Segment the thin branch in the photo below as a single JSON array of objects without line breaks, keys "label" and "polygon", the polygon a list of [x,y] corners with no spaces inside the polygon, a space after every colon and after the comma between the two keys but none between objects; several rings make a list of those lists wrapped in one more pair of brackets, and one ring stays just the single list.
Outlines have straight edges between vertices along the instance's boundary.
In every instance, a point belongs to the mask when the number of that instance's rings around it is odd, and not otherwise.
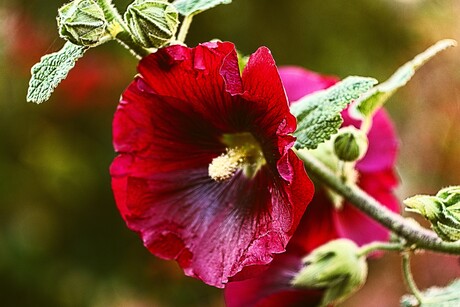
[{"label": "thin branch", "polygon": [[184,18],[178,34],[177,40],[182,43],[185,43],[185,40],[189,29],[193,19],[193,15],[188,15],[184,17]]},{"label": "thin branch", "polygon": [[113,4],[111,0],[95,0],[97,2],[104,12],[105,17],[108,23],[112,25],[112,27],[119,27],[120,29],[115,37],[117,41],[127,49],[135,56],[139,59],[150,54],[150,52],[135,42],[129,32],[128,28],[122,18],[118,11]]},{"label": "thin branch", "polygon": [[407,241],[408,245],[414,245],[418,248],[458,255],[460,254],[460,241],[454,242],[444,242],[433,232],[409,223],[401,216],[391,211],[372,197],[355,185],[348,185],[343,182],[328,168],[309,153],[304,151],[296,151],[297,156],[303,161],[308,174],[312,176],[336,192],[344,197],[347,201],[366,214]]},{"label": "thin branch", "polygon": [[415,282],[411,271],[410,262],[410,252],[404,252],[402,255],[402,267],[403,271],[404,279],[409,289],[417,300],[419,305],[422,304],[423,300],[423,296],[419,289],[418,288]]},{"label": "thin branch", "polygon": [[359,251],[359,256],[366,256],[373,252],[385,250],[386,251],[397,251],[399,252],[405,249],[405,248],[404,244],[396,242],[373,242],[362,246]]}]

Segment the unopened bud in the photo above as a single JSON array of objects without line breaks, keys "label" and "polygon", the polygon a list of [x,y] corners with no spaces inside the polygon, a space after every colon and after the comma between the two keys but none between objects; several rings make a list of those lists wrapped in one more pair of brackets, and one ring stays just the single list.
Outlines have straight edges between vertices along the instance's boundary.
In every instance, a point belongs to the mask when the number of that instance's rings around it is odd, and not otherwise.
[{"label": "unopened bud", "polygon": [[460,186],[452,186],[440,190],[436,195],[436,196],[440,198],[446,206],[448,210],[459,215],[459,220],[460,218]]},{"label": "unopened bud", "polygon": [[304,288],[324,288],[325,290],[322,302],[322,306],[340,303],[355,292],[360,289],[365,282],[367,275],[367,265],[365,256],[359,254],[359,248],[353,241],[346,239],[338,239],[325,244],[312,251],[308,256],[303,259],[303,267],[290,283],[295,287]]},{"label": "unopened bud", "polygon": [[417,195],[409,198],[404,201],[408,211],[416,212],[420,214],[430,221],[432,228],[438,235],[442,239],[446,241],[456,241],[460,240],[460,187],[449,187],[439,191],[436,196],[422,195]]},{"label": "unopened bud", "polygon": [[87,46],[93,46],[99,43],[104,39],[111,36],[107,29],[108,24],[105,18],[104,13],[100,6],[94,0],[75,0],[67,4],[66,4],[59,9],[57,18],[60,36],[76,45]]},{"label": "unopened bud", "polygon": [[368,145],[368,140],[366,134],[360,130],[352,126],[351,126],[340,129],[334,141],[334,151],[340,160],[348,162],[352,162],[360,159],[364,156],[367,151]]},{"label": "unopened bud", "polygon": [[177,30],[178,24],[178,13],[176,8],[171,4],[166,1],[158,0],[137,0],[128,6],[124,16],[125,21],[128,25],[130,32],[137,42],[146,48],[159,48],[165,45],[172,40]]}]

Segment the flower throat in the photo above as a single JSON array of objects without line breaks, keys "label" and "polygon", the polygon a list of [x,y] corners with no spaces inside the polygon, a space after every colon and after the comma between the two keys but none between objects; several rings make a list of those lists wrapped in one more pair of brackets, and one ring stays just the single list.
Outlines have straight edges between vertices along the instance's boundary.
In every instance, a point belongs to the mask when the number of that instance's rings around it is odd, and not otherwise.
[{"label": "flower throat", "polygon": [[248,132],[229,134],[223,134],[222,141],[226,146],[226,152],[219,156],[213,159],[208,168],[208,175],[214,180],[218,182],[223,182],[233,177],[238,170],[242,170],[243,174],[248,178],[253,178],[266,162],[260,145],[251,133]]}]

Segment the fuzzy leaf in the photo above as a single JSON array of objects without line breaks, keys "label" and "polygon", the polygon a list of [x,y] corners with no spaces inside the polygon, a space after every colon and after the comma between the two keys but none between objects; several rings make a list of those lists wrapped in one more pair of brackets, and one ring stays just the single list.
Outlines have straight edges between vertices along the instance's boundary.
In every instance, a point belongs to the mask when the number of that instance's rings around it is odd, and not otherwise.
[{"label": "fuzzy leaf", "polygon": [[401,299],[401,306],[406,307],[413,307],[417,306],[424,307],[455,307],[460,306],[460,279],[457,279],[446,287],[445,288],[433,287],[428,289],[423,292],[423,301],[419,306],[417,301],[414,296],[410,295],[404,295]]},{"label": "fuzzy leaf", "polygon": [[30,102],[41,103],[48,100],[54,90],[63,79],[65,79],[68,73],[74,66],[76,61],[83,56],[84,52],[89,48],[86,47],[75,45],[69,42],[66,42],[62,49],[57,52],[43,56],[40,61],[40,62],[34,65],[31,70],[32,76],[29,82],[29,86],[26,100]]},{"label": "fuzzy leaf", "polygon": [[221,4],[228,4],[232,2],[232,0],[175,0],[172,4],[176,7],[180,14],[185,16],[190,15],[194,15],[211,8]]},{"label": "fuzzy leaf", "polygon": [[385,104],[386,101],[400,88],[406,85],[408,82],[414,75],[417,69],[424,65],[430,59],[440,52],[450,47],[456,46],[456,41],[449,39],[438,41],[438,42],[423,52],[419,54],[413,59],[402,66],[386,81],[376,86],[370,91],[357,100],[354,106],[353,115],[359,118],[371,118],[376,111]]},{"label": "fuzzy leaf", "polygon": [[327,89],[302,98],[291,107],[291,112],[297,117],[297,129],[294,134],[297,138],[295,146],[298,149],[303,148],[312,149],[316,148],[319,144],[327,140],[338,131],[343,121],[340,112],[346,108],[348,104],[370,89],[378,82],[372,78],[351,76],[347,78],[331,87]]}]

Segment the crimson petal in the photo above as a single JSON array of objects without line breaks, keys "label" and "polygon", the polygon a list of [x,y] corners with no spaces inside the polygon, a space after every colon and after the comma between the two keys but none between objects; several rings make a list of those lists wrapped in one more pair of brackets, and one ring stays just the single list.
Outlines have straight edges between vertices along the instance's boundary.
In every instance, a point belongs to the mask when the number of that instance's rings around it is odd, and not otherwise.
[{"label": "crimson petal", "polygon": [[279,68],[279,73],[282,79],[288,98],[290,102],[294,102],[298,100],[304,96],[312,93],[317,91],[325,89],[333,85],[339,81],[338,77],[333,76],[329,76],[321,75],[315,72],[307,70],[303,68],[295,66],[285,66]]}]

